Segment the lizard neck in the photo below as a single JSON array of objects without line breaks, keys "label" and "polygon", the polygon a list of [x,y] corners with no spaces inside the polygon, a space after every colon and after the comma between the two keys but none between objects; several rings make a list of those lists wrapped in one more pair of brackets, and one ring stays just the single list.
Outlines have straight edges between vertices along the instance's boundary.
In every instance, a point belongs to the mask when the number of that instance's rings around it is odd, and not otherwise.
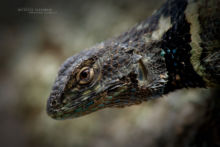
[{"label": "lizard neck", "polygon": [[[139,73],[138,80],[141,86],[151,86],[153,93],[162,94],[178,89],[192,87],[204,87],[208,86],[212,83],[219,84],[219,78],[214,78],[220,72],[218,67],[216,72],[214,67],[210,68],[208,63],[203,64],[202,55],[207,57],[215,53],[209,49],[213,46],[207,45],[205,48],[201,46],[202,37],[211,43],[211,36],[205,35],[202,27],[203,23],[199,18],[202,12],[201,8],[205,6],[205,1],[197,0],[199,1],[193,1],[181,0],[177,1],[169,0],[149,19],[146,20],[137,25],[117,38],[118,41],[131,47],[136,49],[136,53],[142,56],[139,66],[140,71]],[[214,11],[212,15],[216,18],[217,14],[217,10]],[[216,25],[214,29],[218,28],[220,27]],[[219,46],[219,42],[214,44]],[[216,58],[215,63],[219,63]],[[213,72],[215,76],[210,76]],[[220,51],[215,51],[219,54]],[[201,30],[195,30],[199,28]],[[198,28],[195,27],[196,24]],[[207,55],[207,50],[209,51]],[[207,69],[212,69],[212,71]]]}]

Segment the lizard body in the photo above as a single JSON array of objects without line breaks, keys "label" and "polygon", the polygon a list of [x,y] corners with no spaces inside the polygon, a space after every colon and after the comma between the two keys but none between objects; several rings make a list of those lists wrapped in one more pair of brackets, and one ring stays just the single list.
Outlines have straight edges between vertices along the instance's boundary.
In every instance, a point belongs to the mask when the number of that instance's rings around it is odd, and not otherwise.
[{"label": "lizard body", "polygon": [[126,32],[115,38],[108,40],[96,45],[90,49],[83,51],[78,54],[68,58],[61,67],[52,89],[47,104],[47,112],[53,118],[58,119],[62,119],[78,117],[108,107],[122,107],[142,103],[140,102],[156,98],[173,91],[177,89],[195,87],[202,87],[215,86],[220,84],[220,36],[219,32],[220,26],[220,13],[219,9],[220,4],[219,0],[168,0],[160,9],[149,18],[138,24]]}]

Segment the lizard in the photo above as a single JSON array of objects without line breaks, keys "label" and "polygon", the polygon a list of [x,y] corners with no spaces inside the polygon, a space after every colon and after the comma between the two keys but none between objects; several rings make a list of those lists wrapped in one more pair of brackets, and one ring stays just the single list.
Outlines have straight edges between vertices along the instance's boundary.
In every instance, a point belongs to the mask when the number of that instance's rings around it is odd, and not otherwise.
[{"label": "lizard", "polygon": [[122,108],[123,107],[141,103],[144,101],[155,99],[178,89],[199,87],[203,88],[220,86],[220,1],[216,0],[167,0],[152,16],[136,25],[132,28],[118,36],[102,42],[90,48],[68,58],[61,66],[47,101],[47,112],[50,117],[60,120],[80,117],[105,108],[112,107]]}]

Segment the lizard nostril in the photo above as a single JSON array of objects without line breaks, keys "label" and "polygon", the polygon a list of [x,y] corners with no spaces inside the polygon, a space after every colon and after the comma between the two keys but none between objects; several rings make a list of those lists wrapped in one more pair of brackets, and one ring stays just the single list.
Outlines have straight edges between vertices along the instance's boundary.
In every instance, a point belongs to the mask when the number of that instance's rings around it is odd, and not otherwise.
[{"label": "lizard nostril", "polygon": [[54,100],[51,102],[52,106],[56,106],[57,105],[57,101],[55,100]]}]

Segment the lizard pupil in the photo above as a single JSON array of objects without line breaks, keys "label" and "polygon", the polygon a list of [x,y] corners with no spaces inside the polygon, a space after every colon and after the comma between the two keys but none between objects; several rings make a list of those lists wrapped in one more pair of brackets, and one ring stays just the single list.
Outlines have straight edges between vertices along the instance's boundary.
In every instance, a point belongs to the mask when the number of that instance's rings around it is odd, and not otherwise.
[{"label": "lizard pupil", "polygon": [[76,78],[80,85],[81,84],[88,84],[92,80],[94,76],[94,72],[93,68],[85,67],[83,68],[82,68],[80,72],[76,75]]},{"label": "lizard pupil", "polygon": [[80,75],[80,78],[83,79],[87,78],[89,74],[89,70],[87,68],[86,70],[82,71]]}]

